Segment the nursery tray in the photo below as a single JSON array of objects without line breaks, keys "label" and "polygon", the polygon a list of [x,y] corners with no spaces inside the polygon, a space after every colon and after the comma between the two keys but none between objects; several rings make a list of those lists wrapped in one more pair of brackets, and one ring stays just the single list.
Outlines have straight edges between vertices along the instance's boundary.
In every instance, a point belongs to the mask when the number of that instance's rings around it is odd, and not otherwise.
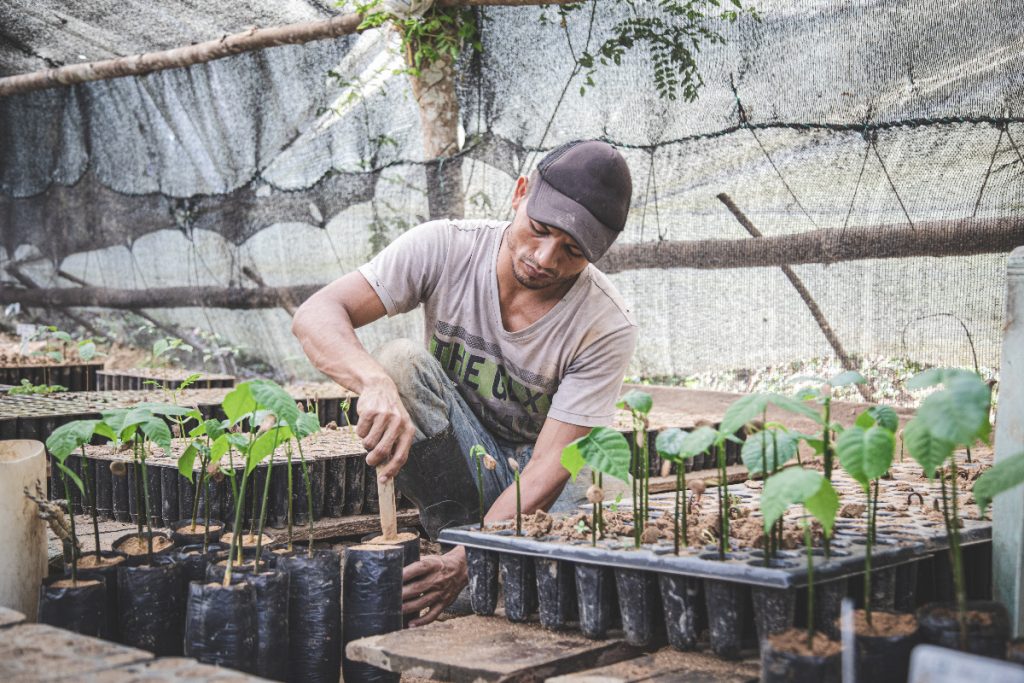
[{"label": "nursery tray", "polygon": [[58,385],[66,387],[70,391],[79,392],[97,389],[97,373],[105,366],[102,361],[92,363],[78,363],[56,364],[52,363],[0,366],[0,383],[8,385],[19,386],[23,379],[34,385]]},{"label": "nursery tray", "polygon": [[194,373],[188,370],[168,369],[130,368],[132,369],[102,370],[96,374],[96,389],[100,391],[119,390],[145,390],[151,388],[150,382],[157,382],[167,389],[178,389],[185,380],[193,374],[199,375],[196,379],[189,383],[189,387],[196,389],[223,388],[233,388],[237,380],[233,375],[199,372]]}]

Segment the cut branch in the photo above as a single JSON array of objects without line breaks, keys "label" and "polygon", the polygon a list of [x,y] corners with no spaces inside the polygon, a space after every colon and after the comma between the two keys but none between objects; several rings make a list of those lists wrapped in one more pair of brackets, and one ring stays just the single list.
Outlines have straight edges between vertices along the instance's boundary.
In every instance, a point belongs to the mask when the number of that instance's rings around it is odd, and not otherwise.
[{"label": "cut branch", "polygon": [[[346,14],[328,19],[267,28],[253,27],[245,31],[188,46],[98,61],[70,65],[0,78],[0,96],[10,95],[60,86],[127,76],[136,76],[167,69],[186,67],[215,60],[245,52],[289,44],[300,44],[355,33],[364,18],[358,14]],[[444,7],[485,5],[505,5],[510,6],[550,4],[569,4],[572,0],[438,0],[437,5]]]},{"label": "cut branch", "polygon": [[674,268],[719,269],[761,267],[893,258],[962,256],[991,253],[1007,253],[1024,244],[1024,218],[966,219],[917,223],[913,230],[902,224],[890,224],[841,229],[824,229],[792,234],[770,236],[759,239],[670,241],[615,245],[597,265],[604,273],[613,273],[642,268]]},{"label": "cut branch", "polygon": [[[817,263],[824,264],[865,259],[961,256],[990,253],[1006,253],[1024,244],[1024,220],[1016,218],[968,219],[917,224],[914,231],[903,225],[886,225],[834,230],[820,230],[797,234],[762,237],[758,239],[681,241],[615,245],[597,265],[606,273],[652,268],[722,269],[764,267]],[[285,307],[305,300],[323,285],[310,284],[284,287],[174,287],[137,290],[90,287],[38,289],[0,288],[0,304],[19,302],[24,306],[73,307],[98,307],[120,309],[198,307],[253,309]]]}]

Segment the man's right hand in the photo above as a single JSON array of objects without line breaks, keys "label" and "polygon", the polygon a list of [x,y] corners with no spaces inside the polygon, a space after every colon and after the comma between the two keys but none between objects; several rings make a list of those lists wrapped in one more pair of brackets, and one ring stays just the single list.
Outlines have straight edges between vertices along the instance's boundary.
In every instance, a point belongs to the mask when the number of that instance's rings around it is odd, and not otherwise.
[{"label": "man's right hand", "polygon": [[386,374],[364,384],[357,403],[358,421],[356,431],[368,453],[366,457],[367,464],[375,467],[383,465],[378,471],[378,478],[381,484],[396,476],[406,461],[415,433],[415,427],[402,401],[395,383]]}]

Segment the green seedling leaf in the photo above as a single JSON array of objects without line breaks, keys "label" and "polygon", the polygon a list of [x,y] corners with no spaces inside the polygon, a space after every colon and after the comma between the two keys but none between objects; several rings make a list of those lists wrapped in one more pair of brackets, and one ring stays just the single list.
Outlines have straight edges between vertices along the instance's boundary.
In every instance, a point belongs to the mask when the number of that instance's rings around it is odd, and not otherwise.
[{"label": "green seedling leaf", "polygon": [[46,448],[58,461],[63,462],[69,455],[90,442],[99,421],[95,420],[78,420],[63,425],[54,430],[46,440]]},{"label": "green seedling leaf", "polygon": [[228,433],[224,433],[212,442],[210,449],[210,464],[218,463],[221,458],[225,455],[232,444],[228,437],[233,436]]},{"label": "green seedling leaf", "polygon": [[251,392],[252,382],[242,382],[226,395],[221,405],[228,420],[230,425],[236,424],[254,409],[256,402]]},{"label": "green seedling leaf", "polygon": [[831,484],[818,472],[798,467],[791,467],[774,474],[766,481],[761,501],[761,505],[765,531],[769,531],[774,523],[783,515],[790,505],[797,503],[803,504],[806,510],[820,522],[826,535],[830,537],[839,503],[838,496]]},{"label": "green seedling leaf", "polygon": [[132,407],[135,409],[142,409],[147,410],[155,415],[176,416],[192,416],[200,414],[196,410],[168,403],[158,402],[142,402]]},{"label": "green seedling leaf", "polygon": [[162,448],[169,456],[171,452],[172,434],[170,429],[165,421],[158,417],[151,417],[150,419],[140,424],[139,427],[146,436],[148,438]]},{"label": "green seedling leaf", "polygon": [[658,454],[665,460],[676,463],[680,463],[683,459],[681,455],[683,442],[689,433],[679,428],[673,428],[659,432],[655,441],[655,447]]},{"label": "green seedling leaf", "polygon": [[836,446],[842,468],[866,489],[872,481],[881,477],[888,471],[893,459],[895,447],[895,437],[893,432],[879,425],[873,425],[866,429],[859,426],[850,427],[839,436]]},{"label": "green seedling leaf", "polygon": [[560,462],[569,472],[574,481],[584,465],[588,465],[594,470],[617,478],[623,481],[629,481],[629,465],[631,456],[628,443],[623,435],[616,430],[605,427],[596,427],[586,435],[572,442],[563,449]]},{"label": "green seedling leaf", "polygon": [[88,362],[96,356],[97,352],[97,346],[91,341],[85,341],[87,342],[80,343],[78,347],[78,354],[81,359]]},{"label": "green seedling leaf", "polygon": [[973,487],[973,493],[978,506],[983,515],[995,496],[1024,483],[1024,451],[1008,458],[1001,460],[977,479]]},{"label": "green seedling leaf", "polygon": [[73,340],[70,334],[64,331],[58,330],[53,332],[53,337],[57,339],[66,343],[71,343]]},{"label": "green seedling leaf", "polygon": [[303,439],[310,435],[320,431],[320,425],[317,416],[311,413],[304,413],[300,412],[296,423],[294,427],[295,434],[299,439]]},{"label": "green seedling leaf", "polygon": [[741,457],[751,476],[765,473],[764,468],[765,461],[770,469],[773,465],[780,467],[796,456],[798,448],[798,439],[787,432],[778,430],[774,432],[774,445],[771,431],[765,433],[763,439],[760,433],[750,435],[744,443],[741,452]]},{"label": "green seedling leaf", "polygon": [[247,384],[251,384],[251,394],[261,406],[266,408],[273,412],[279,424],[287,425],[294,428],[298,422],[300,412],[296,405],[295,399],[288,394],[281,386],[271,380],[252,380]]},{"label": "green seedling leaf", "polygon": [[859,372],[853,371],[844,371],[831,378],[827,383],[833,387],[840,387],[855,384],[866,384],[866,379]]},{"label": "green seedling leaf", "polygon": [[[713,445],[720,435],[718,431],[709,426],[702,426],[688,434],[683,441],[681,451],[681,457],[686,458],[691,458],[706,452]],[[731,434],[725,439],[740,443],[741,441]]]},{"label": "green seedling leaf", "polygon": [[907,450],[915,461],[920,465],[928,478],[934,477],[936,470],[944,465],[951,456],[955,447],[954,443],[934,436],[929,430],[927,426],[919,417],[916,417],[905,426],[903,439]]},{"label": "green seedling leaf", "polygon": [[616,404],[619,409],[627,409],[645,415],[649,413],[653,406],[653,401],[650,394],[634,389],[626,393]]},{"label": "green seedling leaf", "polygon": [[757,393],[743,396],[730,405],[723,417],[720,427],[722,433],[733,434],[740,430],[743,426],[762,415],[766,409],[768,403],[767,394]]},{"label": "green seedling leaf", "polygon": [[988,385],[979,376],[972,373],[959,373],[946,380],[944,389],[930,395],[922,402],[915,419],[922,421],[932,435],[938,439],[969,447],[983,434],[987,433],[986,423],[988,422],[990,403],[990,391]]},{"label": "green seedling leaf", "polygon": [[199,452],[195,443],[191,443],[184,451],[178,461],[178,467],[179,473],[187,479],[191,484],[193,481],[193,475],[195,459]]},{"label": "green seedling leaf", "polygon": [[53,463],[58,467],[58,469],[71,480],[78,489],[84,496],[84,487],[82,482],[78,475],[68,468],[63,461],[58,460]]},{"label": "green seedling leaf", "polygon": [[727,434],[734,434],[745,425],[763,414],[769,405],[819,421],[820,417],[816,410],[797,399],[779,394],[757,393],[741,397],[727,409],[720,426],[720,432]]},{"label": "green seedling leaf", "polygon": [[278,426],[272,428],[257,438],[249,449],[246,458],[246,472],[249,473],[279,446],[289,440],[293,435],[291,429],[286,426]]},{"label": "green seedling leaf", "polygon": [[164,354],[170,349],[170,345],[168,339],[161,338],[156,341],[153,345],[152,349],[152,353],[154,357],[158,357]]},{"label": "green seedling leaf", "polygon": [[899,423],[899,416],[893,408],[883,405],[876,405],[868,409],[866,413],[870,415],[878,425],[894,433],[898,431]]},{"label": "green seedling leaf", "polygon": [[917,374],[906,383],[907,388],[914,390],[926,388],[940,384],[945,384],[957,377],[966,376],[978,376],[974,372],[967,370],[952,368],[932,368]]}]

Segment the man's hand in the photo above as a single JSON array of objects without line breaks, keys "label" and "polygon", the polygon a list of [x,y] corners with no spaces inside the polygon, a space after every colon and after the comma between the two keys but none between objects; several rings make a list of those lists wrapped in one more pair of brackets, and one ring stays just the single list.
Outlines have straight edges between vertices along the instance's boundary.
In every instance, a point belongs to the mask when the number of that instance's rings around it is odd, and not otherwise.
[{"label": "man's hand", "polygon": [[368,452],[366,459],[367,464],[374,467],[387,463],[378,473],[381,483],[394,478],[406,461],[415,433],[415,427],[402,401],[396,386],[389,376],[384,375],[365,385],[357,403],[358,421],[356,430]]},{"label": "man's hand", "polygon": [[465,550],[460,546],[445,554],[427,556],[405,568],[403,572],[403,614],[419,615],[424,608],[430,608],[425,614],[410,622],[410,627],[425,625],[435,620],[444,608],[453,602],[468,582]]}]

